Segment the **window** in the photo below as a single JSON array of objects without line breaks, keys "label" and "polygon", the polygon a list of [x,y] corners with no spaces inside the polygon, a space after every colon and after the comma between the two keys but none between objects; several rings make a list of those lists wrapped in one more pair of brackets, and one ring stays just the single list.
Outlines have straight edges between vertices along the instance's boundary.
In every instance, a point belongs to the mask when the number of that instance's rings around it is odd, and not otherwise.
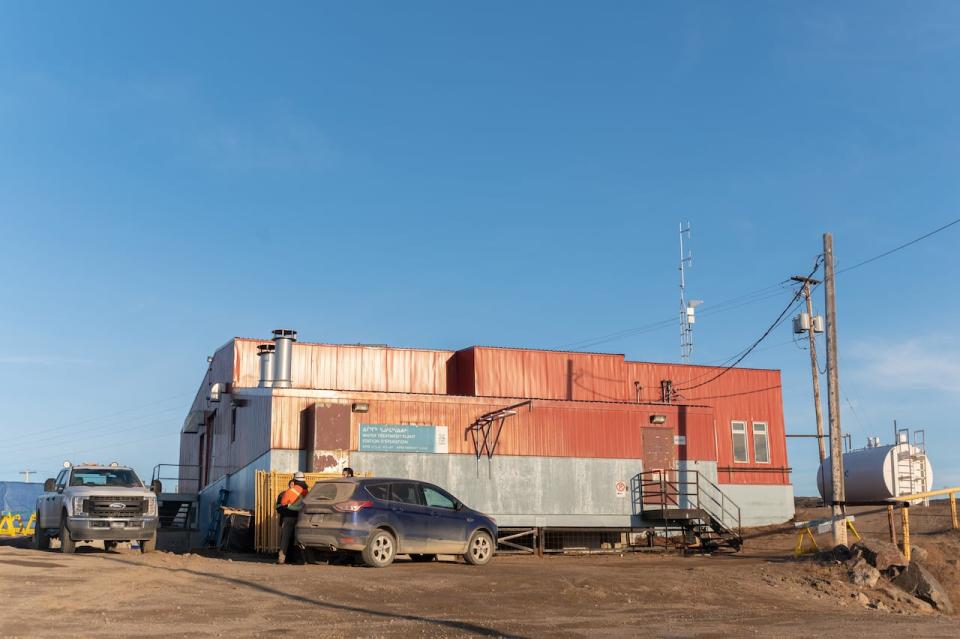
[{"label": "window", "polygon": [[58,475],[56,482],[56,487],[58,490],[64,488],[67,480],[67,476],[69,472],[68,470],[62,470]]},{"label": "window", "polygon": [[370,484],[366,485],[366,489],[369,494],[376,499],[385,501],[389,499],[389,484],[383,483],[378,484]]},{"label": "window", "polygon": [[74,470],[70,482],[70,486],[98,487],[105,486],[133,488],[141,488],[142,484],[134,471],[129,469],[111,468],[81,468]]},{"label": "window", "polygon": [[392,500],[403,503],[415,505],[422,505],[417,484],[411,483],[396,483],[391,485],[391,490]]},{"label": "window", "polygon": [[739,421],[735,421],[731,423],[733,450],[733,458],[735,463],[749,463],[749,458],[747,445],[746,422]]},{"label": "window", "polygon": [[328,481],[317,481],[309,492],[308,497],[310,501],[340,502],[350,499],[355,489],[355,485],[351,483]]},{"label": "window", "polygon": [[436,489],[427,486],[423,486],[423,492],[426,504],[429,507],[442,508],[452,510],[456,509],[455,503],[452,498],[447,495],[440,492]]},{"label": "window", "polygon": [[762,422],[753,422],[753,429],[754,458],[756,463],[770,463],[768,440],[767,424]]}]

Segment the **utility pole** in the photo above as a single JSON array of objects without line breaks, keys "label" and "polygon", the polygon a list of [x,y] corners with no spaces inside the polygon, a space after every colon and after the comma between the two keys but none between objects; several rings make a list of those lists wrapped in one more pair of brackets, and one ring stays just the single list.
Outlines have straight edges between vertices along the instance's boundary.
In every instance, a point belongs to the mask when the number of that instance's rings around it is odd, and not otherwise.
[{"label": "utility pole", "polygon": [[808,333],[814,398],[819,459],[822,465],[826,458],[826,447],[823,426],[823,419],[818,365],[817,359],[815,335],[816,331],[816,321],[813,311],[810,286],[820,284],[820,281],[804,276],[794,276],[790,279],[803,283],[803,292],[806,302],[807,313],[809,320],[807,331]]},{"label": "utility pole", "polygon": [[837,330],[835,291],[835,276],[832,233],[823,233],[824,248],[826,329],[827,357],[828,406],[830,433],[830,440],[832,492],[833,538],[834,546],[847,544],[847,534],[844,503],[845,499],[840,417]]},{"label": "utility pole", "polygon": [[23,470],[18,473],[24,476],[24,481],[29,484],[30,479],[30,475],[37,472],[36,470]]}]

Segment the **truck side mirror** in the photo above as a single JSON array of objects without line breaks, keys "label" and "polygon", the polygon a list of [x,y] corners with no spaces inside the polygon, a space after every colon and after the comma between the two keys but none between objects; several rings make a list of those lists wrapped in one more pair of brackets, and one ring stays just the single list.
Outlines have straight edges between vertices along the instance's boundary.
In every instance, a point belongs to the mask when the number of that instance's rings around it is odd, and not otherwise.
[{"label": "truck side mirror", "polygon": [[45,480],[43,488],[44,492],[54,492],[56,485],[56,480],[53,478],[49,478]]},{"label": "truck side mirror", "polygon": [[159,479],[155,479],[151,481],[150,490],[156,494],[160,494],[162,491],[162,484]]}]

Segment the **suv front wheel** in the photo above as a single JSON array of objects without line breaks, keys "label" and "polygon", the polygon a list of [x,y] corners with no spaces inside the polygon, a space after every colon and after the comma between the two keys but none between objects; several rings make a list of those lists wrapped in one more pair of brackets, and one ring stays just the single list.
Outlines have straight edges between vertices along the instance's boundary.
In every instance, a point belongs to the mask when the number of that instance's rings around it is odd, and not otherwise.
[{"label": "suv front wheel", "polygon": [[481,530],[474,533],[471,537],[464,558],[467,563],[474,565],[485,565],[492,559],[494,548],[492,537],[486,532]]}]

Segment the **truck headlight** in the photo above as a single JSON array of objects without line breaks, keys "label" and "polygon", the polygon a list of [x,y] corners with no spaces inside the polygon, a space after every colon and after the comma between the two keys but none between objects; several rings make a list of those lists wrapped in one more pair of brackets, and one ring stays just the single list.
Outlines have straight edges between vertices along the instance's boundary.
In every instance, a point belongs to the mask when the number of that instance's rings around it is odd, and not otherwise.
[{"label": "truck headlight", "polygon": [[156,516],[158,511],[158,506],[157,501],[155,497],[150,497],[146,499],[146,516]]},{"label": "truck headlight", "polygon": [[72,502],[72,515],[78,515],[84,512],[84,497],[73,497]]}]

